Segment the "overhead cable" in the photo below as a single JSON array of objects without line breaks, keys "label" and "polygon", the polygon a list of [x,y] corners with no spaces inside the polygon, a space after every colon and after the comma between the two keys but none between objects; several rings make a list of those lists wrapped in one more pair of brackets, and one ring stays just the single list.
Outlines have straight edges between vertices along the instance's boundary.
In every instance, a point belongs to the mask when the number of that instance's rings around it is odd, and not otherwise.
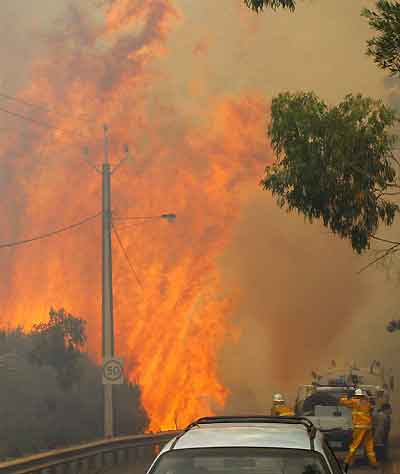
[{"label": "overhead cable", "polygon": [[112,224],[112,228],[115,235],[118,243],[121,248],[127,262],[138,284],[141,288],[143,291],[143,286],[135,269],[123,244],[118,232],[117,231],[113,223]]},{"label": "overhead cable", "polygon": [[67,231],[76,228],[89,222],[102,215],[102,211],[96,214],[88,217],[80,221],[44,234],[39,235],[31,238],[12,242],[0,243],[0,249],[14,247],[40,240],[45,239],[50,237]]},{"label": "overhead cable", "polygon": [[[40,104],[33,103],[5,93],[0,91],[0,97],[5,99],[11,101],[30,107],[40,109],[46,112],[54,114],[60,116],[64,116],[64,114],[58,112],[54,109]],[[72,118],[90,123],[94,123],[95,121],[94,119],[90,119],[86,117],[80,116],[70,116]]]}]

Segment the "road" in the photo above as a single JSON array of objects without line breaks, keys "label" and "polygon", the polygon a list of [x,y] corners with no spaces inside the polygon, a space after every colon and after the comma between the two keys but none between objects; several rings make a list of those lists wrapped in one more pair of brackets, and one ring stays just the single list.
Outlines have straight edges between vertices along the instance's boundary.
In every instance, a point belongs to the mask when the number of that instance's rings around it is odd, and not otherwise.
[{"label": "road", "polygon": [[[377,471],[373,470],[366,464],[358,462],[353,466],[349,472],[349,474],[400,474],[400,436],[391,439],[390,460]],[[104,471],[98,474],[145,474],[147,467],[151,464],[151,459],[147,459],[141,465],[131,466],[123,466]]]},{"label": "road", "polygon": [[[374,473],[381,474],[400,474],[400,436],[396,436],[391,439],[390,446],[390,451],[389,460],[386,464],[382,465],[379,471],[372,470],[368,465],[362,462],[356,462],[354,466],[350,469],[349,474],[370,474]],[[339,455],[338,457],[340,458],[343,456]]]}]

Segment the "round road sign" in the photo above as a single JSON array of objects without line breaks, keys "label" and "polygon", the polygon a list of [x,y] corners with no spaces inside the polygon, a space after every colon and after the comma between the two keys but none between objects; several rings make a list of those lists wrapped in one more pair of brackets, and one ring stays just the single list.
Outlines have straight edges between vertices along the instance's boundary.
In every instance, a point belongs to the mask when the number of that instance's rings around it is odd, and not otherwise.
[{"label": "round road sign", "polygon": [[110,359],[104,363],[103,370],[103,375],[106,380],[110,382],[116,382],[123,377],[123,368],[122,361],[121,361],[117,359]]}]

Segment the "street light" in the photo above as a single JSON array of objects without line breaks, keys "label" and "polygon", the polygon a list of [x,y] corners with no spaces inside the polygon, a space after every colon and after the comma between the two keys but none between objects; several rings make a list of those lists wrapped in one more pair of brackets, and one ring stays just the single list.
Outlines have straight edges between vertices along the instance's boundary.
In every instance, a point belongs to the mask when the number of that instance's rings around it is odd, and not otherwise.
[{"label": "street light", "polygon": [[[176,214],[170,213],[148,217],[116,218],[111,206],[111,177],[120,166],[129,159],[129,149],[127,145],[124,146],[125,152],[125,158],[119,161],[115,166],[111,167],[109,160],[109,145],[108,126],[104,124],[104,159],[101,168],[91,163],[88,159],[88,148],[84,148],[85,161],[93,168],[102,175],[102,302],[101,306],[102,310],[102,341],[103,371],[112,364],[120,363],[114,356],[114,327],[113,304],[112,265],[112,238],[113,220],[144,220],[161,218],[171,222],[176,218]],[[113,384],[118,382],[114,379],[107,378],[105,382],[103,377],[104,389],[104,434],[105,438],[110,438],[114,436],[113,389]],[[123,246],[114,227],[114,231],[122,248]],[[123,251],[128,258],[125,250]]]},{"label": "street light", "polygon": [[174,213],[163,213],[165,214],[150,216],[142,216],[122,217],[115,216],[114,215],[113,220],[123,221],[138,220],[149,220],[164,219],[170,222],[175,221],[177,217],[178,216]]},{"label": "street light", "polygon": [[176,218],[177,217],[176,214],[171,213],[169,214],[162,214],[160,217],[160,218],[165,219],[169,222],[173,222]]},{"label": "street light", "polygon": [[[104,208],[103,227],[103,283],[102,288],[103,298],[102,302],[103,322],[103,373],[109,367],[116,366],[120,367],[122,372],[122,362],[114,356],[114,334],[113,311],[112,280],[112,260],[111,229],[113,230],[118,242],[139,285],[143,288],[141,283],[120,238],[117,230],[114,226],[113,221],[130,221],[163,219],[172,222],[176,220],[176,214],[172,213],[166,213],[156,216],[116,217],[111,210],[110,181],[111,172],[107,161],[103,166],[103,204]],[[110,438],[114,436],[114,416],[113,393],[113,383],[117,383],[115,380],[111,381],[107,379],[104,383],[104,434],[106,438]]]}]

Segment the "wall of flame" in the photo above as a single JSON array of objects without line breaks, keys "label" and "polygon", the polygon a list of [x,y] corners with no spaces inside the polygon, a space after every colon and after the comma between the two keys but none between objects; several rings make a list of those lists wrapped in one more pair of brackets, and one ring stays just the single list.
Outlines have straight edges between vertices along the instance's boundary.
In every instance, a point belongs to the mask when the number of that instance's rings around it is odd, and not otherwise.
[{"label": "wall of flame", "polygon": [[[3,184],[7,201],[1,204],[6,223],[1,234],[14,238],[35,235],[76,221],[100,210],[100,178],[80,159],[82,146],[88,146],[93,164],[102,162],[102,123],[110,124],[111,159],[115,164],[122,156],[122,145],[128,143],[131,149],[131,161],[113,176],[113,208],[117,216],[143,216],[174,211],[178,216],[177,224],[116,220],[116,227],[139,275],[143,291],[137,284],[118,245],[114,249],[115,321],[118,354],[125,358],[128,376],[141,385],[144,405],[151,418],[151,431],[184,425],[197,416],[210,414],[224,405],[228,392],[218,379],[217,351],[235,332],[229,318],[235,291],[222,291],[216,260],[225,247],[240,209],[242,184],[257,179],[265,163],[266,146],[264,132],[266,108],[260,97],[223,98],[211,104],[204,112],[205,120],[201,123],[186,116],[172,104],[165,104],[151,90],[162,79],[150,66],[152,62],[166,53],[165,41],[173,26],[183,18],[169,0],[115,0],[103,6],[104,21],[92,21],[80,10],[71,8],[68,18],[49,36],[47,54],[36,58],[31,68],[29,83],[18,92],[19,100],[47,105],[49,112],[13,103],[13,111],[35,117],[37,126],[10,129],[2,146],[2,162],[6,175]],[[12,250],[2,256],[6,280],[0,291],[4,310],[1,317],[4,324],[28,326],[44,318],[50,305],[59,306],[88,319],[90,349],[97,354],[100,344],[100,219],[83,227],[38,243]],[[6,118],[3,125],[14,125],[13,118]]]}]

